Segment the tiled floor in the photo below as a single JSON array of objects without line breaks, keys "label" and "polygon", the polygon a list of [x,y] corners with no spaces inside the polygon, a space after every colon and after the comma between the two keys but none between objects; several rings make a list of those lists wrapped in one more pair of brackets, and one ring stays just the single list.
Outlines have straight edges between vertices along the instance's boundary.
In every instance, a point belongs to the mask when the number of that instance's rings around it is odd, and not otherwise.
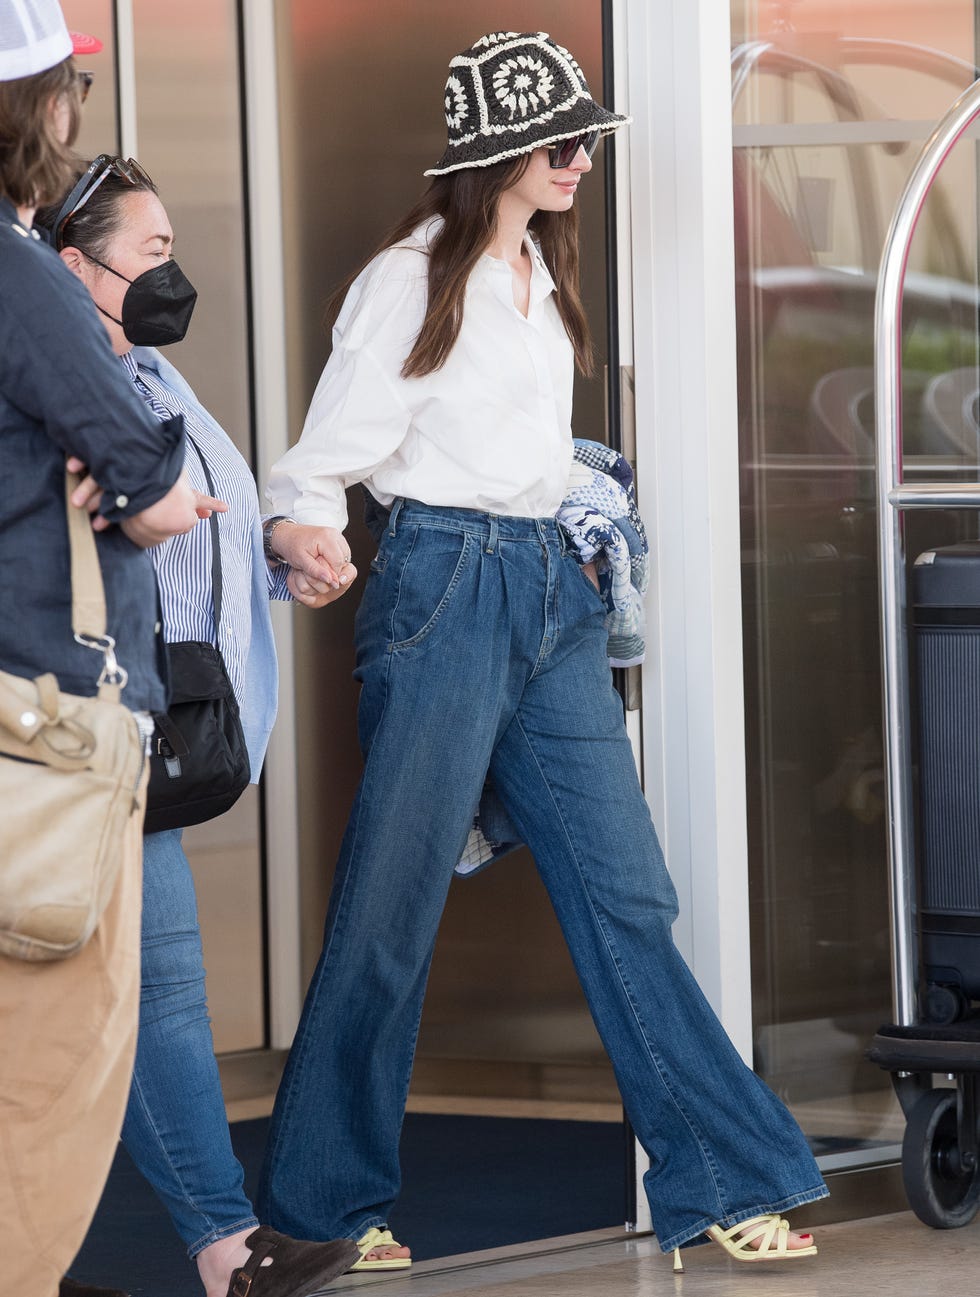
[{"label": "tiled floor", "polygon": [[[685,1274],[677,1276],[650,1236],[626,1236],[614,1230],[417,1264],[408,1274],[346,1276],[328,1291],[335,1297],[522,1297],[875,1297],[980,1297],[980,1218],[965,1229],[933,1232],[908,1212],[816,1227],[820,1256],[797,1262],[749,1265],[732,1262],[713,1244],[685,1250]],[[900,1142],[904,1121],[889,1090],[848,1097],[837,1104],[827,1100],[802,1106],[797,1115],[810,1132],[832,1131],[887,1143]],[[417,1111],[450,1111],[505,1116],[553,1116],[568,1120],[619,1121],[622,1113],[617,1104],[591,1103],[556,1105],[538,1101],[473,1099],[413,1095],[408,1107]],[[268,1097],[229,1104],[230,1117],[265,1115],[272,1104]],[[793,1223],[805,1228],[807,1223],[802,1209]]]},{"label": "tiled floor", "polygon": [[408,1276],[347,1276],[328,1291],[347,1297],[477,1297],[730,1297],[940,1297],[972,1297],[980,1291],[980,1221],[961,1230],[933,1231],[920,1224],[909,1212],[823,1227],[818,1236],[820,1255],[803,1261],[747,1265],[732,1262],[713,1244],[685,1250],[685,1274],[674,1276],[669,1258],[662,1255],[650,1237],[625,1238],[609,1234],[552,1242],[544,1251],[541,1245],[420,1264]]}]

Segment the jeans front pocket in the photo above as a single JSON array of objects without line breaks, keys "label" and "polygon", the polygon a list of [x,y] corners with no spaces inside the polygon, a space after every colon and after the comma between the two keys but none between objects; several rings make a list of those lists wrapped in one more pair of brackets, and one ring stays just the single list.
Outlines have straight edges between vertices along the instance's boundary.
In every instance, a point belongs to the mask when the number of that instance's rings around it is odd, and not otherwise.
[{"label": "jeans front pocket", "polygon": [[401,566],[390,626],[390,651],[401,651],[413,648],[428,640],[439,623],[444,621],[478,543],[476,539],[465,532],[433,527],[420,526],[415,529],[408,552]]},{"label": "jeans front pocket", "polygon": [[586,616],[599,616],[603,618],[608,614],[609,610],[596,585],[585,572],[584,567],[572,554],[566,554],[563,560],[562,575],[564,588],[571,593],[580,609],[584,606]]}]

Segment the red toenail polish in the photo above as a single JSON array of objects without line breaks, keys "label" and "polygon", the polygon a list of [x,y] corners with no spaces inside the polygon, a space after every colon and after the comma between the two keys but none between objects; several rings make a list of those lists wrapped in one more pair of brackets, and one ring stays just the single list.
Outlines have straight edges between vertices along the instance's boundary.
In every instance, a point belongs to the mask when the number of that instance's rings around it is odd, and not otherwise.
[{"label": "red toenail polish", "polygon": [[802,1240],[809,1240],[812,1238],[812,1234],[807,1233],[799,1235]]}]

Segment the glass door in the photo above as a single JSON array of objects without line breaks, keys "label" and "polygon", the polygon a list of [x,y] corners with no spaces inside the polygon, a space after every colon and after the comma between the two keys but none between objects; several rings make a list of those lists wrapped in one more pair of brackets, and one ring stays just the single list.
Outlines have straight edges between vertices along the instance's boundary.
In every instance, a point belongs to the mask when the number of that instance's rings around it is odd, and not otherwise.
[{"label": "glass door", "polygon": [[[955,96],[976,78],[974,0],[899,7],[883,1],[762,3],[734,0],[732,69],[748,795],[756,1067],[789,1103],[827,1169],[891,1157],[905,1125],[886,1075],[863,1059],[870,1034],[891,1017],[874,501],[872,334],[876,271],[889,218],[920,146]],[[904,391],[906,476],[973,476],[978,462],[977,181],[975,144],[965,140],[950,157],[929,199],[912,248],[904,307]],[[909,517],[908,554],[977,533],[969,514],[925,513]]]},{"label": "glass door", "polygon": [[[200,297],[188,339],[167,349],[167,354],[247,458],[252,458],[252,424],[246,278],[238,13],[234,0],[202,6],[191,0],[175,0],[165,6],[141,0],[132,3],[132,43],[116,50],[112,0],[64,0],[68,26],[100,35],[105,48],[90,61],[97,76],[85,109],[77,150],[84,158],[133,146],[119,140],[117,60],[134,79],[137,156],[154,178],[174,229],[181,262]],[[208,979],[208,997],[216,1049],[221,1054],[262,1049],[266,1045],[265,950],[259,796],[252,787],[226,816],[185,832],[184,844],[195,875]],[[181,68],[180,93],[175,93],[174,68]]]},{"label": "glass door", "polygon": [[[602,4],[597,0],[542,0],[530,10],[518,0],[460,4],[453,0],[338,0],[276,0],[286,306],[290,354],[288,380],[291,438],[295,441],[331,342],[323,323],[324,302],[426,188],[422,173],[443,150],[445,135],[441,96],[450,57],[488,31],[541,29],[575,52],[597,96],[603,83]],[[581,1229],[623,1224],[619,1093],[545,891],[526,848],[452,886],[436,943],[412,1079],[409,1115],[522,1120],[521,1173],[532,1183],[563,1121],[603,1123],[602,1168],[613,1173],[614,1189],[601,1200],[593,1184]],[[356,729],[357,687],[353,680],[353,623],[359,596],[356,590],[322,616],[298,611],[295,619],[302,919],[301,948],[305,975],[319,956],[333,869],[361,768]],[[603,184],[605,150],[600,149],[581,196],[583,295],[599,348],[599,365],[605,361],[606,231]],[[575,435],[605,440],[606,394],[599,378],[576,383]],[[355,488],[349,501],[354,562],[365,573],[375,550],[363,522],[363,499]],[[509,1243],[557,1233],[542,1202],[500,1241]],[[487,1148],[487,1184],[500,1150]],[[384,923],[384,902],[367,921]],[[408,1192],[419,1183],[409,1171]]]}]

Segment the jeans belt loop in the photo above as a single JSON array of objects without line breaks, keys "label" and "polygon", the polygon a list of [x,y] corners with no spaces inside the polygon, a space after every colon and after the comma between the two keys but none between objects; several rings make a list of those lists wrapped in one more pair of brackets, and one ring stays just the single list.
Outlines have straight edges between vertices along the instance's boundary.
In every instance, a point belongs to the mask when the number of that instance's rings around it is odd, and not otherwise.
[{"label": "jeans belt loop", "polygon": [[396,497],[391,508],[388,519],[388,534],[393,538],[396,534],[396,525],[398,516],[404,503],[404,497]]},{"label": "jeans belt loop", "polygon": [[494,514],[489,514],[489,533],[486,546],[486,553],[493,554],[497,548],[499,528],[498,516]]}]

